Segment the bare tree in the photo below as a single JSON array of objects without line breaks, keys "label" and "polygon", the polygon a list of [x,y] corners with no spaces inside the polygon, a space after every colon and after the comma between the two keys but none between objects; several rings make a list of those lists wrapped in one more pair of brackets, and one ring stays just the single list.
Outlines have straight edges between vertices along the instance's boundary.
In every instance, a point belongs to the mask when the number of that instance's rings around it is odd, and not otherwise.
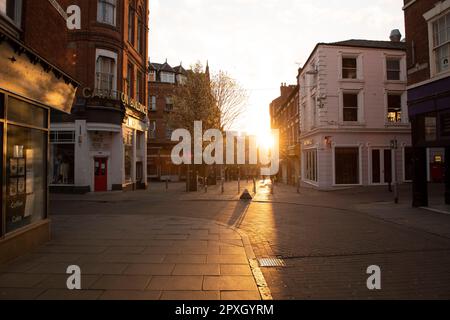
[{"label": "bare tree", "polygon": [[241,117],[245,110],[245,106],[248,100],[247,92],[240,86],[238,82],[227,73],[223,71],[218,71],[220,72],[214,75],[211,81],[211,88],[214,99],[220,114],[220,127],[223,131],[230,130],[235,123],[237,119]]}]

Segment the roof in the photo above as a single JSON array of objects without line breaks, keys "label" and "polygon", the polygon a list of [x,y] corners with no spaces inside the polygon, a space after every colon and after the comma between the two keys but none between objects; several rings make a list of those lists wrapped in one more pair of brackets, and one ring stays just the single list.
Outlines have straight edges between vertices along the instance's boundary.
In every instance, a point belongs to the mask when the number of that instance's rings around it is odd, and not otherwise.
[{"label": "roof", "polygon": [[356,47],[371,48],[387,49],[398,50],[406,50],[406,43],[404,42],[382,41],[372,40],[354,39],[350,39],[352,40],[339,41],[341,42],[328,43],[325,45],[342,46]]},{"label": "roof", "polygon": [[[379,49],[394,50],[402,50],[406,51],[406,42],[397,42],[387,41],[373,40],[353,39],[338,42],[326,43],[320,42],[322,43],[317,43],[307,60],[304,64],[302,68],[299,68],[299,74],[303,71],[308,64],[311,59],[319,46],[337,46],[346,47],[369,48]],[[301,72],[300,69],[304,69]]]},{"label": "roof", "polygon": [[174,73],[177,72],[166,62],[163,64],[150,62],[149,67],[150,70],[153,71],[162,71]]},{"label": "roof", "polygon": [[182,74],[186,75],[187,73],[187,71],[182,67],[184,66],[180,65],[178,66],[177,66],[173,68],[176,73],[178,74]]}]

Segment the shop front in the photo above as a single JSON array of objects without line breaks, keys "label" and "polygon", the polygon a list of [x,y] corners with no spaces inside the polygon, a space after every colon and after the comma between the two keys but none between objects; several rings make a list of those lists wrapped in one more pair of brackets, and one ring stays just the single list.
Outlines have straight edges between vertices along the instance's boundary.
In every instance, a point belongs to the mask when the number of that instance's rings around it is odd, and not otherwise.
[{"label": "shop front", "polygon": [[[65,112],[70,112],[78,84],[68,76],[46,61],[31,50],[16,40],[0,33],[0,142],[3,152],[0,162],[2,187],[1,199],[0,240],[0,264],[30,250],[49,239],[50,231],[48,212],[48,185],[50,177],[49,170],[49,138],[50,110],[55,109]],[[69,179],[71,174],[67,173],[62,179]]]},{"label": "shop front", "polygon": [[[80,115],[72,115],[76,118],[69,122],[52,122],[50,138],[51,148],[51,166],[52,178],[50,186],[52,192],[69,193],[77,193],[100,192],[145,189],[147,185],[146,179],[147,173],[147,168],[144,164],[147,156],[146,141],[148,126],[145,113],[141,112],[142,108],[132,108],[126,102],[114,101],[120,106],[111,108],[85,107],[86,112]],[[107,105],[108,101],[101,99],[95,103]],[[101,118],[105,122],[100,122]]]}]

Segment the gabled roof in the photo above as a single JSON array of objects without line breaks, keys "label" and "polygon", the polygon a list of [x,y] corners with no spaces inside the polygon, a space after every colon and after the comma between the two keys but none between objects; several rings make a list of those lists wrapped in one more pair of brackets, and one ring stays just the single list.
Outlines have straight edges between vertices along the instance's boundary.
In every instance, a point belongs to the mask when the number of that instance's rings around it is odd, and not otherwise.
[{"label": "gabled roof", "polygon": [[187,73],[187,71],[182,67],[184,66],[180,65],[178,66],[177,66],[173,68],[174,70],[177,74],[181,74],[186,75]]},{"label": "gabled roof", "polygon": [[150,62],[149,65],[149,70],[152,71],[157,71],[157,72],[161,71],[175,73],[176,71],[166,62],[163,64],[156,63]]}]

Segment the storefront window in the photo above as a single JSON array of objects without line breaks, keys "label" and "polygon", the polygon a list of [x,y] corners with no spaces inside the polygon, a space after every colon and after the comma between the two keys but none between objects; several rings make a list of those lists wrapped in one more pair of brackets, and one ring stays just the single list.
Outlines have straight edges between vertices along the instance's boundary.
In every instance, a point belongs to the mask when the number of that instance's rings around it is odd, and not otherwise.
[{"label": "storefront window", "polygon": [[[40,130],[22,127],[14,125],[9,125],[7,131],[7,148],[6,181],[7,185],[6,194],[6,232],[8,233],[41,220],[45,218],[46,212],[46,182],[47,162],[47,132]],[[36,114],[33,110],[32,105],[29,109],[30,113]]]},{"label": "storefront window", "polygon": [[132,180],[132,170],[133,148],[133,130],[129,129],[124,129],[123,135],[124,145],[124,156],[125,174],[125,178],[126,182],[131,182]]},{"label": "storefront window", "polygon": [[4,101],[5,97],[4,94],[0,93],[0,118],[3,119],[4,117]]},{"label": "storefront window", "polygon": [[8,121],[12,121],[14,122],[42,128],[47,128],[48,124],[48,110],[34,106],[24,101],[9,97],[8,102]]},{"label": "storefront window", "polygon": [[50,140],[51,145],[50,148],[50,175],[50,183],[54,185],[70,185],[74,184],[74,170],[75,148],[75,132],[71,131],[56,131],[51,133]]}]

